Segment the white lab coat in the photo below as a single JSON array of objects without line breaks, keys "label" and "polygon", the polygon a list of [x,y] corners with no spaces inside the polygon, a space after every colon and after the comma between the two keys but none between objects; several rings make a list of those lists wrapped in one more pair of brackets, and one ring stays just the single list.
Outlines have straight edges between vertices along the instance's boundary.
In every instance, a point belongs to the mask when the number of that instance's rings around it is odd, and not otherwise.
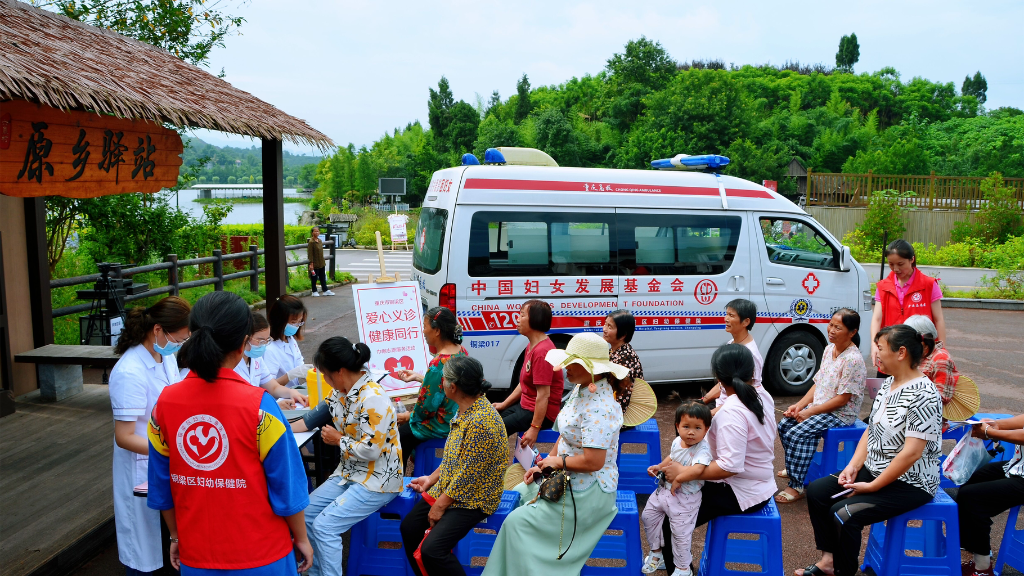
[{"label": "white lab coat", "polygon": [[[143,572],[158,570],[162,567],[162,548],[159,512],[147,507],[146,498],[133,496],[133,487],[148,481],[148,455],[141,455],[118,447],[115,440],[113,452],[113,502],[119,559],[124,565]],[[124,353],[109,375],[109,389],[114,421],[135,421],[135,434],[148,439],[147,427],[150,416],[160,394],[165,387],[179,381],[179,372],[174,356],[165,356],[162,363],[157,363],[143,345],[136,345]]]},{"label": "white lab coat", "polygon": [[272,375],[269,371],[263,357],[259,358],[250,358],[247,365],[244,356],[233,370],[254,387],[259,387],[273,379]]},{"label": "white lab coat", "polygon": [[[287,340],[272,340],[268,345],[263,358],[271,375],[276,378],[286,375],[289,370],[305,363],[294,337],[287,337]],[[286,385],[290,388],[294,388],[305,382],[305,375],[291,380]]]}]

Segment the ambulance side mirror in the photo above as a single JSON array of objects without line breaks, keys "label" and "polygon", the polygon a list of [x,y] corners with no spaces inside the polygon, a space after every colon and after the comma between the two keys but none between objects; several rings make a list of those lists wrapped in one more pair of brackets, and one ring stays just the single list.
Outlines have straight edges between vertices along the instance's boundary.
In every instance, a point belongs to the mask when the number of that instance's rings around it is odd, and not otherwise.
[{"label": "ambulance side mirror", "polygon": [[847,246],[841,246],[840,263],[840,271],[849,271],[852,267],[852,258],[850,248]]}]

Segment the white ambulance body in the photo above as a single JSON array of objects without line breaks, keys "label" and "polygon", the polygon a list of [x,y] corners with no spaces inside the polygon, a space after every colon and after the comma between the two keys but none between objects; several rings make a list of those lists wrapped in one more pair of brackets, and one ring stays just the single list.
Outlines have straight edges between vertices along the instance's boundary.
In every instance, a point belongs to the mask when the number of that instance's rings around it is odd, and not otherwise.
[{"label": "white ambulance body", "polygon": [[731,339],[724,329],[725,304],[738,297],[754,301],[759,313],[752,333],[765,360],[764,380],[776,393],[797,394],[809,388],[827,342],[826,327],[836,308],[849,307],[862,314],[862,352],[866,353],[872,294],[866,272],[825,228],[792,202],[762,186],[729,176],[685,171],[593,169],[541,166],[487,165],[456,167],[435,172],[423,205],[414,240],[414,280],[420,284],[424,307],[445,306],[454,311],[463,329],[465,349],[485,366],[486,376],[496,388],[515,387],[527,340],[515,331],[520,304],[535,297],[550,303],[554,312],[550,337],[562,348],[575,333],[601,332],[605,315],[619,308],[630,310],[637,322],[632,342],[650,383],[710,379],[710,358],[715,349]]}]

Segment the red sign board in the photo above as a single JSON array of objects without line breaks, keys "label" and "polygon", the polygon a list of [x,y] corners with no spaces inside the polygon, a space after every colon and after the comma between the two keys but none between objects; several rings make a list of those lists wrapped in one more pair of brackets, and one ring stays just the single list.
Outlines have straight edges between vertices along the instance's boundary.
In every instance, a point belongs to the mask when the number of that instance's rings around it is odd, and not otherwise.
[{"label": "red sign board", "polygon": [[777,181],[769,180],[763,180],[762,185],[776,193],[778,190],[778,185]]}]

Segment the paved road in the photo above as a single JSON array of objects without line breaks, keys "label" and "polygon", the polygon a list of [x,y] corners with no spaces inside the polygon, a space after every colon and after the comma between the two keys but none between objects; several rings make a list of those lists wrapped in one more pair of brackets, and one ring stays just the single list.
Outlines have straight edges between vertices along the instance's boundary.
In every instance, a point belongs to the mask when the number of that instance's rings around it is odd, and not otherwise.
[{"label": "paved road", "polygon": [[[981,392],[983,412],[1024,414],[1024,355],[1019,344],[1024,318],[1024,312],[959,309],[948,309],[946,313],[949,345],[952,356],[960,370],[975,380]],[[358,337],[350,287],[342,287],[334,297],[304,298],[309,313],[305,338],[299,346],[306,359],[310,359],[321,342],[332,336],[341,335],[353,339]],[[813,538],[808,521],[805,501],[779,506],[783,519],[784,575],[807,565],[820,557],[814,548]],[[657,387],[660,404],[656,417],[661,428],[662,452],[667,455],[673,437],[672,418],[676,404],[666,399],[670,391],[677,390],[685,396],[695,397],[701,393],[699,383]],[[102,576],[125,573],[117,562],[116,547],[112,546],[74,574],[81,576]],[[995,518],[992,535],[994,546],[998,548],[1006,518],[1005,513]],[[698,528],[693,537],[693,554],[699,559],[704,539],[704,528]],[[784,468],[782,447],[777,441],[775,451],[775,469]],[[776,406],[783,408],[796,401],[796,397],[776,397]],[[99,383],[99,371],[87,371],[87,381]],[[865,404],[861,416],[866,416],[870,406]],[[784,481],[778,480],[779,490],[785,487]],[[952,442],[947,442],[946,453],[952,448]]]}]

